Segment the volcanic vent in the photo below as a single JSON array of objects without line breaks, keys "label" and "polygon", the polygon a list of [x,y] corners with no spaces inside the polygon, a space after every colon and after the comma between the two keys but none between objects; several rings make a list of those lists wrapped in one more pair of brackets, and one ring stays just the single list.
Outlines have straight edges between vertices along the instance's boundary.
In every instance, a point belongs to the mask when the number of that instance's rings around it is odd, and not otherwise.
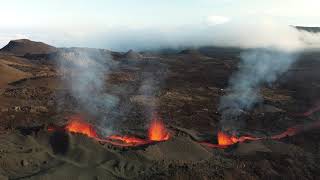
[{"label": "volcanic vent", "polygon": [[148,129],[148,135],[145,139],[138,137],[133,136],[135,135],[119,135],[115,134],[104,137],[100,137],[97,132],[95,128],[89,123],[85,121],[81,115],[74,115],[69,117],[68,123],[66,125],[61,127],[57,126],[51,125],[47,128],[49,132],[63,131],[73,133],[81,134],[93,139],[99,142],[104,143],[108,143],[117,146],[129,147],[132,146],[138,146],[150,144],[155,142],[159,142],[169,140],[170,134],[163,123],[163,122],[159,117],[155,116],[151,122]]}]

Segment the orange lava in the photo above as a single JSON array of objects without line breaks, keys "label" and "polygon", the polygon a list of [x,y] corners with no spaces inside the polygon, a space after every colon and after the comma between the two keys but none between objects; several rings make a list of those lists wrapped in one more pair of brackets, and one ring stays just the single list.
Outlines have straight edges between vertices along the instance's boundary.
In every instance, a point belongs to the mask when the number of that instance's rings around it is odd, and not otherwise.
[{"label": "orange lava", "polygon": [[47,127],[48,132],[61,131],[67,131],[69,132],[82,134],[94,139],[99,142],[102,143],[107,143],[112,144],[118,146],[127,147],[134,146],[138,146],[142,145],[149,144],[155,141],[161,141],[168,140],[169,138],[169,133],[160,119],[157,119],[153,120],[149,128],[149,139],[142,139],[134,136],[122,135],[112,135],[105,138],[101,138],[97,133],[92,125],[85,121],[82,116],[78,115],[72,115],[74,116],[70,116],[68,123],[66,126],[62,127],[51,125]]},{"label": "orange lava", "polygon": [[170,137],[170,135],[166,128],[161,119],[157,118],[154,118],[151,123],[149,129],[148,133],[149,137],[149,140],[154,141],[164,141],[169,139]]},{"label": "orange lava", "polygon": [[293,127],[289,128],[285,131],[284,132],[277,135],[272,136],[271,139],[279,140],[280,139],[287,137],[293,136],[301,132],[301,129],[297,126],[298,127]]},{"label": "orange lava", "polygon": [[222,147],[227,146],[228,146],[241,142],[248,141],[252,141],[261,139],[262,138],[258,138],[249,136],[242,136],[238,137],[234,135],[229,135],[221,131],[219,131],[217,135],[218,141],[218,145]]},{"label": "orange lava", "polygon": [[229,135],[223,132],[219,131],[217,135],[218,140],[218,144],[213,144],[206,142],[200,142],[200,144],[210,147],[215,148],[227,148],[227,147],[237,143],[241,143],[247,141],[254,141],[258,140],[267,139],[279,140],[284,138],[293,136],[301,133],[307,131],[315,129],[320,129],[320,120],[306,124],[300,125],[288,128],[286,131],[282,132],[282,133],[267,137],[259,137],[243,136],[237,137],[233,135]]},{"label": "orange lava", "polygon": [[220,131],[219,131],[217,136],[218,138],[218,145],[222,146],[226,146],[231,145],[237,143],[237,141],[236,137],[227,135],[227,134]]},{"label": "orange lava", "polygon": [[200,142],[200,144],[213,148],[226,148],[232,145],[237,143],[241,143],[247,141],[254,141],[259,140],[264,138],[253,137],[249,136],[242,136],[238,137],[234,135],[229,135],[221,131],[219,131],[217,135],[218,140],[218,144],[213,144],[206,142]]},{"label": "orange lava", "polygon": [[112,135],[108,137],[109,139],[114,140],[120,141],[125,143],[128,144],[136,145],[140,145],[148,143],[149,142],[143,139],[138,138],[133,136],[128,136],[124,135],[126,136],[114,135]]},{"label": "orange lava", "polygon": [[56,128],[52,126],[48,126],[47,129],[47,131],[52,132],[56,130]]},{"label": "orange lava", "polygon": [[[291,127],[290,127],[285,131],[279,134],[274,135],[267,137],[260,137],[243,136],[239,137],[239,138],[233,135],[229,135],[223,132],[219,131],[217,135],[218,137],[218,144],[214,144],[207,142],[200,142],[200,144],[213,148],[227,148],[228,146],[246,141],[252,141],[264,139],[268,139],[279,140],[284,138],[293,136],[307,131],[316,129],[320,129],[320,120],[319,120],[305,124],[298,125]],[[297,116],[302,116],[306,117],[311,115],[315,113],[316,112],[320,111],[320,102],[318,102],[314,107],[307,111],[301,114],[294,114]]]},{"label": "orange lava", "polygon": [[314,107],[307,111],[308,112],[303,113],[303,116],[309,116],[316,112],[320,111],[320,103],[318,102]]},{"label": "orange lava", "polygon": [[92,125],[83,120],[84,119],[80,116],[78,115],[76,116],[71,116],[69,122],[65,128],[65,130],[69,131],[70,132],[76,133],[83,134],[89,137],[94,138],[98,138],[98,136]]}]

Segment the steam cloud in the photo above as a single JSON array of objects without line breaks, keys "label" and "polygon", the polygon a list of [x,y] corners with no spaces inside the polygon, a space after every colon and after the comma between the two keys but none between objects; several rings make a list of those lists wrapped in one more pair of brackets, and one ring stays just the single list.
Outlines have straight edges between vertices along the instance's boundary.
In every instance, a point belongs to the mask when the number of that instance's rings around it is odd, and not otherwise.
[{"label": "steam cloud", "polygon": [[[117,127],[122,123],[121,121],[126,120],[132,109],[133,108],[141,108],[133,105],[135,103],[143,106],[143,115],[140,120],[144,118],[150,120],[157,107],[158,102],[156,97],[162,83],[167,73],[166,66],[154,59],[144,60],[139,60],[129,57],[123,57],[120,62],[113,60],[109,51],[83,48],[60,49],[56,58],[59,60],[60,68],[64,75],[64,81],[68,87],[67,91],[75,101],[71,108],[73,113],[77,112],[86,116],[86,120],[88,120],[98,129],[101,134],[106,136],[117,131]],[[111,73],[119,74],[119,69],[135,69],[136,66],[142,68],[133,76],[137,76],[136,82],[132,85],[115,84],[109,83]],[[64,107],[63,104],[57,107]],[[71,101],[65,101],[68,103]]]},{"label": "steam cloud", "polygon": [[[267,84],[271,84],[277,80],[278,76],[286,72],[289,68],[298,58],[301,51],[317,47],[320,36],[312,33],[304,32],[299,31],[292,27],[266,24],[268,25],[258,31],[253,33],[251,38],[244,36],[245,38],[249,38],[247,41],[238,41],[239,47],[250,48],[243,51],[240,56],[241,60],[238,71],[230,78],[228,90],[228,94],[222,97],[221,96],[219,109],[222,113],[221,120],[221,128],[225,131],[237,131],[243,124],[240,117],[244,112],[246,110],[250,110],[254,105],[262,100],[259,91],[261,85]],[[242,47],[239,43],[242,42]]]},{"label": "steam cloud", "polygon": [[241,55],[241,63],[239,64],[240,70],[232,76],[229,83],[229,93],[220,99],[220,110],[222,113],[221,127],[226,131],[234,131],[238,129],[242,124],[241,119],[238,118],[243,112],[243,110],[249,110],[254,105],[261,100],[259,89],[261,85],[266,84],[271,84],[276,81],[278,76],[287,71],[293,62],[297,59],[298,55],[297,53],[290,53],[281,51],[277,49],[253,49],[245,51]]},{"label": "steam cloud", "polygon": [[[112,113],[114,108],[118,105],[119,101],[118,97],[112,95],[106,92],[106,88],[107,84],[105,83],[106,79],[112,68],[116,68],[117,64],[112,58],[109,53],[102,50],[93,50],[78,48],[73,48],[70,50],[63,50],[59,52],[58,57],[60,64],[60,68],[64,73],[65,77],[65,81],[69,88],[72,95],[76,100],[80,106],[78,110],[81,112],[83,111],[87,113],[100,119],[100,121],[96,121],[93,123],[100,123],[98,127],[109,127],[103,129],[108,133],[107,131],[111,131],[109,124],[105,124],[111,121],[111,117],[116,117],[109,114]],[[108,118],[108,121],[105,119]]]}]

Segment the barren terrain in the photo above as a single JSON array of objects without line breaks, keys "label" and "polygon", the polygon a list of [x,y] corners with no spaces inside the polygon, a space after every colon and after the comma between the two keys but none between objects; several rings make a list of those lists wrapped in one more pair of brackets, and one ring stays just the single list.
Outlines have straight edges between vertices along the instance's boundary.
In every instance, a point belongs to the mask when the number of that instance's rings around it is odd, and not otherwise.
[{"label": "barren terrain", "polygon": [[[207,146],[204,142],[217,145],[217,134],[220,129],[221,116],[218,110],[219,98],[228,92],[228,79],[238,68],[240,49],[222,48],[211,47],[173,52],[117,52],[101,49],[77,48],[59,48],[24,40],[19,40],[0,51],[0,137],[0,179],[214,179],[319,179],[320,175],[320,135],[319,130],[320,80],[320,50],[304,52],[296,63],[275,84],[262,86],[263,102],[255,106],[252,111],[245,112],[244,117],[246,124],[237,135],[248,135],[256,137],[267,137],[260,140],[239,142],[224,148]],[[87,111],[87,107],[80,103],[70,89],[70,70],[75,63],[70,56],[76,56],[80,52],[90,53],[93,59],[99,59],[100,66],[107,66],[110,58],[116,65],[109,69],[104,80],[104,92],[118,98],[120,102],[114,107],[98,107],[94,113]],[[140,146],[118,146],[111,143],[98,141],[82,134],[63,131],[48,131],[48,127],[53,126],[63,127],[67,124],[70,116],[79,114],[103,136],[115,133],[119,135],[133,135],[143,139],[147,138],[148,127],[155,112],[161,119],[170,133],[170,138],[165,141],[148,143]],[[299,134],[278,139],[266,138],[279,134],[296,125],[304,126]],[[61,62],[68,65],[61,69]],[[84,72],[75,72],[76,76]],[[113,130],[107,132],[103,129]]]}]

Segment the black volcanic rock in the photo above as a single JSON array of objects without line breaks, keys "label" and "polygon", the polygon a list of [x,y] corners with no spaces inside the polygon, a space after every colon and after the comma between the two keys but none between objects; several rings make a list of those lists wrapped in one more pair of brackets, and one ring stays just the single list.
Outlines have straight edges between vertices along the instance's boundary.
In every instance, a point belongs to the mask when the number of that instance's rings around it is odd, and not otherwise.
[{"label": "black volcanic rock", "polygon": [[47,54],[58,51],[57,50],[57,48],[41,42],[37,42],[26,39],[20,39],[18,40],[14,40],[10,41],[7,45],[0,50],[1,53],[11,54],[17,56],[23,56],[27,54]]}]

